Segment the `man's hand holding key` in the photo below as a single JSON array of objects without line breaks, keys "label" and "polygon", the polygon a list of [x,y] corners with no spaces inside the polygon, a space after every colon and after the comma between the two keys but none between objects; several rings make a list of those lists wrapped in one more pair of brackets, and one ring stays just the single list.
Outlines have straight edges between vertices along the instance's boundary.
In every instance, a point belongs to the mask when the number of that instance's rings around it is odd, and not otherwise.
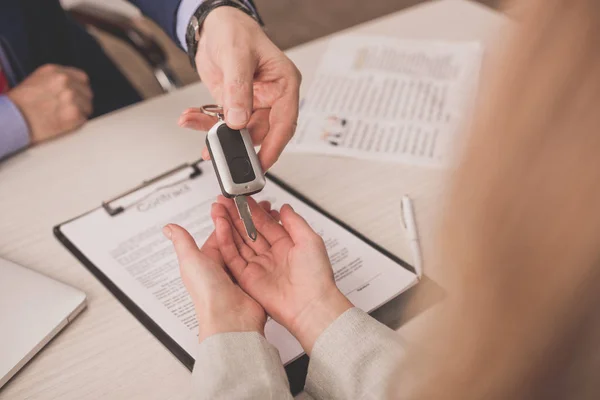
[{"label": "man's hand holding key", "polygon": [[[248,128],[253,144],[262,146],[258,155],[264,171],[268,170],[277,160],[294,133],[298,117],[300,74],[295,66],[276,45],[271,42],[257,22],[242,12],[230,7],[221,7],[211,12],[205,21],[201,31],[196,58],[197,69],[202,81],[206,84],[218,104],[223,104],[225,121],[231,129]],[[205,115],[197,108],[190,108],[183,113],[179,121],[180,126],[204,131],[208,131],[216,122],[215,118]],[[205,148],[202,154],[204,159],[210,159],[209,151]]]},{"label": "man's hand holding key", "polygon": [[[234,198],[238,213],[246,228],[247,236],[254,240],[257,234],[245,196],[259,192],[265,185],[264,172],[274,164],[294,133],[298,116],[300,73],[291,61],[269,40],[256,20],[231,6],[214,9],[206,18],[199,33],[196,64],[199,75],[222,108],[206,112],[208,107],[187,109],[181,116],[179,124],[184,127],[208,131],[207,146],[202,153],[204,160],[212,159],[223,195]],[[253,145],[262,145],[257,158]]]}]

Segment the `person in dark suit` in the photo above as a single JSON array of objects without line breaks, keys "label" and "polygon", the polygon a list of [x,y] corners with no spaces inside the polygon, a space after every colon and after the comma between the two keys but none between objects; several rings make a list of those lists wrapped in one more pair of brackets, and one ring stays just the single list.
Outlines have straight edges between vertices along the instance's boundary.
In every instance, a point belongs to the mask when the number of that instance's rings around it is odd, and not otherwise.
[{"label": "person in dark suit", "polygon": [[[140,101],[140,96],[107,56],[95,39],[65,13],[58,0],[3,0],[0,4],[0,159],[26,147],[77,129],[89,119]],[[300,76],[294,65],[267,37],[260,26],[260,19],[251,0],[131,0],[142,12],[160,25],[170,37],[194,59],[200,75],[218,102],[224,105],[227,124],[238,129],[250,124],[255,143],[262,143],[266,147],[260,156],[265,169],[273,164],[293,134],[297,116]],[[196,127],[211,122],[188,111],[179,123],[183,126]],[[265,118],[269,123],[252,123]]]}]

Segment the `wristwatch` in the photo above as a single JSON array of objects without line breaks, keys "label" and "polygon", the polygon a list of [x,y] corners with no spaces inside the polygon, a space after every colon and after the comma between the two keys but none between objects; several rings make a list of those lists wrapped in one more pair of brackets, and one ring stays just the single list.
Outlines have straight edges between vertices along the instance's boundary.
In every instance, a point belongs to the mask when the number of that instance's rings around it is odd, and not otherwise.
[{"label": "wristwatch", "polygon": [[211,11],[223,6],[233,7],[245,13],[255,19],[262,26],[262,21],[258,15],[241,1],[231,0],[204,0],[191,18],[187,27],[186,36],[187,52],[190,62],[195,70],[195,57],[197,52],[198,44],[200,37],[200,31],[203,23]]}]

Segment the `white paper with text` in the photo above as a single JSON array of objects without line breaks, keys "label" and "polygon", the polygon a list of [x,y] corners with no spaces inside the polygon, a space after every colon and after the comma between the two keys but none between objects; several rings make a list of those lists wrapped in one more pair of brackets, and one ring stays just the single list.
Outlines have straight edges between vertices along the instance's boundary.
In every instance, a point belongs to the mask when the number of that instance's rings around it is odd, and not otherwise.
[{"label": "white paper with text", "polygon": [[296,133],[286,151],[318,153],[377,160],[436,166],[443,165],[449,158],[457,133],[463,124],[473,99],[482,59],[482,48],[477,42],[436,42],[420,40],[400,40],[387,37],[350,35],[333,39],[330,43],[307,95],[302,101],[300,116]]},{"label": "white paper with text", "polygon": [[[210,209],[212,203],[220,192],[211,163],[201,163],[202,175],[194,179],[184,180],[190,173],[190,168],[123,199],[117,205],[134,205],[122,213],[112,217],[101,208],[63,225],[60,230],[79,250],[190,355],[194,357],[197,344],[197,322],[191,300],[182,283],[176,258],[171,243],[163,237],[161,230],[168,223],[176,223],[187,229],[200,246],[213,230]],[[286,203],[291,204],[324,239],[334,270],[337,285],[356,306],[370,312],[416,283],[415,275],[270,181],[264,190],[254,197],[258,200],[269,200],[277,208]],[[278,348],[283,362],[287,363],[302,355],[303,350],[293,336],[273,320],[268,321],[265,331],[267,339]]]}]

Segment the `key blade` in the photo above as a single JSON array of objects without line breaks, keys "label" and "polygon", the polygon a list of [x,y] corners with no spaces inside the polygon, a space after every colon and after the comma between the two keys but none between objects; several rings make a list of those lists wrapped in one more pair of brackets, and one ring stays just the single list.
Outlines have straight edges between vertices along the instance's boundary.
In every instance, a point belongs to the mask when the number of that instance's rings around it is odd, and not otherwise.
[{"label": "key blade", "polygon": [[246,196],[235,196],[234,199],[238,213],[243,222],[247,235],[252,241],[256,241],[257,237],[257,232],[254,224],[252,219],[252,215],[250,209]]}]

